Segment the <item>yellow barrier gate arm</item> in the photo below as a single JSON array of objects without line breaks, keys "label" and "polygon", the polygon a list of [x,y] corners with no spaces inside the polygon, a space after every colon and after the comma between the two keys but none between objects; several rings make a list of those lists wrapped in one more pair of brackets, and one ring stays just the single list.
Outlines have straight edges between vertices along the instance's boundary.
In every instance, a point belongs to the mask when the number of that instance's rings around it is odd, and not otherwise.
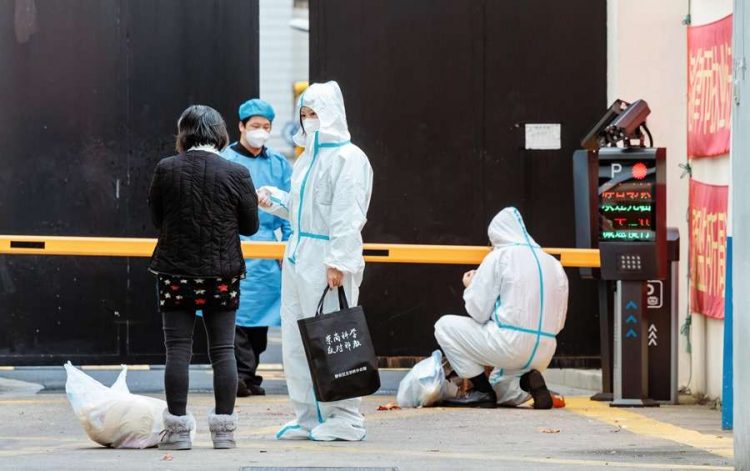
[{"label": "yellow barrier gate arm", "polygon": [[[30,236],[0,235],[0,254],[15,255],[99,256],[106,257],[150,257],[156,245],[156,239],[140,238]],[[366,243],[363,248],[366,262],[387,263],[478,265],[492,248],[485,246],[457,246]],[[598,268],[600,264],[599,250],[594,249],[544,248],[544,251],[560,259],[563,266],[574,268]],[[283,259],[285,243],[275,242],[256,242],[242,242],[244,258],[267,259]]]}]

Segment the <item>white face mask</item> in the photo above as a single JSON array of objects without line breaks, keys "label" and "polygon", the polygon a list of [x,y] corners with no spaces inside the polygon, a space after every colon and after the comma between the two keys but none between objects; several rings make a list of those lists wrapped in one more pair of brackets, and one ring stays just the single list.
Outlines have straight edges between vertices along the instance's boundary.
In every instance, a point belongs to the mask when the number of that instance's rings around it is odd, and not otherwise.
[{"label": "white face mask", "polygon": [[245,137],[250,146],[254,148],[262,148],[270,136],[269,132],[263,129],[255,129],[251,130],[247,130],[245,133]]},{"label": "white face mask", "polygon": [[311,134],[320,129],[320,120],[317,118],[308,118],[303,120],[303,127],[306,134]]}]

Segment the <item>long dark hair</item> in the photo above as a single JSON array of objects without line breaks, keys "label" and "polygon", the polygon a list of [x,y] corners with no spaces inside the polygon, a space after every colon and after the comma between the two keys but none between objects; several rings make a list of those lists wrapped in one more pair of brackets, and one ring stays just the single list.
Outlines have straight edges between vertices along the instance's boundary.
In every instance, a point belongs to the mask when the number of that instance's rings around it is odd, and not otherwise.
[{"label": "long dark hair", "polygon": [[220,113],[211,107],[203,105],[191,105],[182,114],[177,122],[178,132],[176,139],[176,149],[178,153],[183,153],[195,146],[204,145],[211,145],[215,147],[219,150],[223,150],[229,142],[229,137],[225,122]]}]

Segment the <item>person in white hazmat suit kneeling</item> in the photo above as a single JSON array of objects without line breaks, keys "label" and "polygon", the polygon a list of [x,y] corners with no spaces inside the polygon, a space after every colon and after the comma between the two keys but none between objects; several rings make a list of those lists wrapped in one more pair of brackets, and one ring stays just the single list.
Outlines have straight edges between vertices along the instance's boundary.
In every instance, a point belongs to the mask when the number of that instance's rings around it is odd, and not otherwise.
[{"label": "person in white hazmat suit kneeling", "polygon": [[[281,311],[283,364],[290,398],[297,419],[282,427],[275,436],[279,439],[308,439],[320,441],[342,440],[359,441],[365,438],[364,418],[359,410],[361,398],[323,403],[317,403],[297,321],[315,315],[316,308],[326,284],[332,288],[343,287],[350,304],[356,305],[365,265],[362,254],[363,246],[361,232],[365,224],[372,191],[373,173],[367,155],[350,141],[342,93],[336,81],[311,85],[299,99],[297,110],[302,128],[295,136],[295,143],[306,148],[294,165],[289,194],[274,187],[261,187],[257,193],[261,209],[290,221],[292,233],[287,244],[282,274]],[[324,312],[339,311],[337,294],[329,292],[324,305]]]},{"label": "person in white hazmat suit kneeling", "polygon": [[[540,248],[527,232],[521,215],[516,208],[504,208],[491,222],[488,231],[493,250],[486,256],[476,271],[464,274],[464,295],[465,307],[470,317],[451,315],[442,316],[435,325],[435,337],[452,367],[460,377],[470,379],[475,387],[464,396],[443,401],[443,406],[474,407],[518,406],[533,398],[535,409],[550,409],[554,404],[541,373],[549,364],[556,350],[556,336],[563,328],[566,316],[568,296],[568,280],[560,263]],[[489,378],[484,374],[486,365],[494,368]]]}]

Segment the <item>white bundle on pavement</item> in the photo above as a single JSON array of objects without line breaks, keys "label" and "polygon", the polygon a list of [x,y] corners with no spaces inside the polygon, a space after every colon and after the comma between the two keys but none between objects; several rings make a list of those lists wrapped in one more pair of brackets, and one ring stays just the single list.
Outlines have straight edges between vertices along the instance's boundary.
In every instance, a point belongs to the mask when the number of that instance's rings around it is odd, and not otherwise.
[{"label": "white bundle on pavement", "polygon": [[130,393],[126,383],[127,367],[122,364],[122,370],[114,384],[110,387],[105,386],[76,368],[69,362],[64,365],[67,373],[66,392],[72,408],[90,439],[101,445],[116,448],[146,448],[156,446],[160,440],[160,434],[163,429],[163,412],[167,406],[163,400]]},{"label": "white bundle on pavement", "polygon": [[440,350],[435,350],[430,357],[424,359],[415,365],[400,382],[397,395],[397,402],[400,407],[407,408],[427,407],[432,406],[449,397],[455,397],[458,388],[447,380],[443,367],[443,358]]}]

